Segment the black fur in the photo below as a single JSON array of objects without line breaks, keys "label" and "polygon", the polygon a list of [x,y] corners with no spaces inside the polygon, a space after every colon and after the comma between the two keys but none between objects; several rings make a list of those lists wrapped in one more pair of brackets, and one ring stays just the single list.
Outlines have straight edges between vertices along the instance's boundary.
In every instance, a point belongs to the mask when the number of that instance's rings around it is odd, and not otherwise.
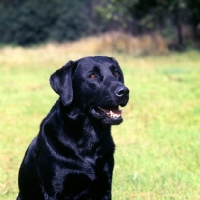
[{"label": "black fur", "polygon": [[60,97],[41,124],[39,133],[32,142],[27,150],[19,171],[19,179],[18,177],[19,191],[18,200],[111,200],[111,192],[112,174],[114,166],[114,160],[113,156],[115,147],[111,134],[111,125],[119,124],[123,121],[121,116],[110,117],[106,112],[111,109],[114,113],[119,114],[118,106],[125,106],[128,101],[129,92],[128,88],[124,86],[124,81],[123,74],[116,60],[112,58],[100,56],[94,57],[86,57],[74,62],[69,62],[50,77],[50,84],[55,91]]}]

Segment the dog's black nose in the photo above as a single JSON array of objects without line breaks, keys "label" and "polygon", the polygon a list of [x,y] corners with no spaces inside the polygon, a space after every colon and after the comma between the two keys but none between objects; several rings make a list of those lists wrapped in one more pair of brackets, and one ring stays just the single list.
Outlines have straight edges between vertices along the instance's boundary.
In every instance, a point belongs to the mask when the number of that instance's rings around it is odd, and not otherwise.
[{"label": "dog's black nose", "polygon": [[128,94],[129,94],[129,89],[127,87],[123,86],[121,86],[117,87],[117,88],[114,92],[117,97],[122,97]]}]

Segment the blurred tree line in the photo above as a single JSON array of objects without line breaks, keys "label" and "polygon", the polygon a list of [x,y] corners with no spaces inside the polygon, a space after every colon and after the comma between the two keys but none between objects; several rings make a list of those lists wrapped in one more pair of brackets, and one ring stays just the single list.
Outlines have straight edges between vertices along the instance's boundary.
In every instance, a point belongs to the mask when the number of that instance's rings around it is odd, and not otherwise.
[{"label": "blurred tree line", "polygon": [[75,40],[81,37],[92,35],[112,30],[118,30],[128,32],[135,35],[149,34],[158,30],[164,37],[171,39],[176,38],[175,44],[178,48],[182,48],[184,46],[183,25],[188,25],[191,29],[191,41],[199,44],[200,28],[200,0],[86,0],[82,1],[78,0],[0,0],[0,43],[4,44],[13,43],[11,44],[26,45],[35,44],[43,42],[54,41],[61,42],[67,40]]}]

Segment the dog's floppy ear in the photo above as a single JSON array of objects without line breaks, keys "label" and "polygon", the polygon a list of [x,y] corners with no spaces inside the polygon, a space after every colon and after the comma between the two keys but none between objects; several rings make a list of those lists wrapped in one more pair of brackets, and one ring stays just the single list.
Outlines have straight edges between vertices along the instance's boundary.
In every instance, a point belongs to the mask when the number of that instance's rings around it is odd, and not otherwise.
[{"label": "dog's floppy ear", "polygon": [[60,97],[62,102],[65,106],[69,105],[72,102],[73,98],[72,81],[72,74],[74,70],[74,63],[73,61],[69,61],[68,63],[63,66],[63,67],[59,69],[54,73],[51,75],[50,80],[50,84],[51,86],[54,90]]}]

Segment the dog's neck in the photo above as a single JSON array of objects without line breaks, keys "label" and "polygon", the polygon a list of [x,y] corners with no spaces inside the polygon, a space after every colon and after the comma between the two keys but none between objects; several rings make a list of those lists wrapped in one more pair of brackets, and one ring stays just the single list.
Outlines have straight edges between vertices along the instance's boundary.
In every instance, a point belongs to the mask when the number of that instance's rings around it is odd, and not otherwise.
[{"label": "dog's neck", "polygon": [[94,118],[89,112],[89,108],[87,108],[76,106],[77,105],[73,102],[69,105],[68,106],[64,106],[61,100],[59,98],[58,101],[56,103],[58,115],[61,116],[65,123],[73,123],[77,124],[77,121],[84,126],[80,128],[82,131],[84,127],[87,123],[87,126],[97,127],[97,130],[110,131],[111,129],[111,125],[107,124],[104,124],[102,120]]},{"label": "dog's neck", "polygon": [[[105,143],[103,142],[106,141],[112,144],[110,149],[109,151],[113,153],[114,151],[114,145],[113,140],[111,134],[111,125],[107,125],[103,124],[98,120],[93,118],[90,114],[86,112],[86,113],[82,110],[73,105],[68,106],[64,106],[60,100],[58,100],[55,105],[56,111],[58,118],[63,118],[59,121],[63,124],[64,135],[62,136],[65,137],[65,140],[70,139],[72,139],[76,144],[79,148],[84,147],[83,151],[87,151],[89,152],[94,149],[98,149],[99,144]],[[77,125],[77,120],[79,125],[78,127]],[[66,131],[68,135],[65,135]],[[105,154],[107,153],[109,152],[105,152]]]}]

